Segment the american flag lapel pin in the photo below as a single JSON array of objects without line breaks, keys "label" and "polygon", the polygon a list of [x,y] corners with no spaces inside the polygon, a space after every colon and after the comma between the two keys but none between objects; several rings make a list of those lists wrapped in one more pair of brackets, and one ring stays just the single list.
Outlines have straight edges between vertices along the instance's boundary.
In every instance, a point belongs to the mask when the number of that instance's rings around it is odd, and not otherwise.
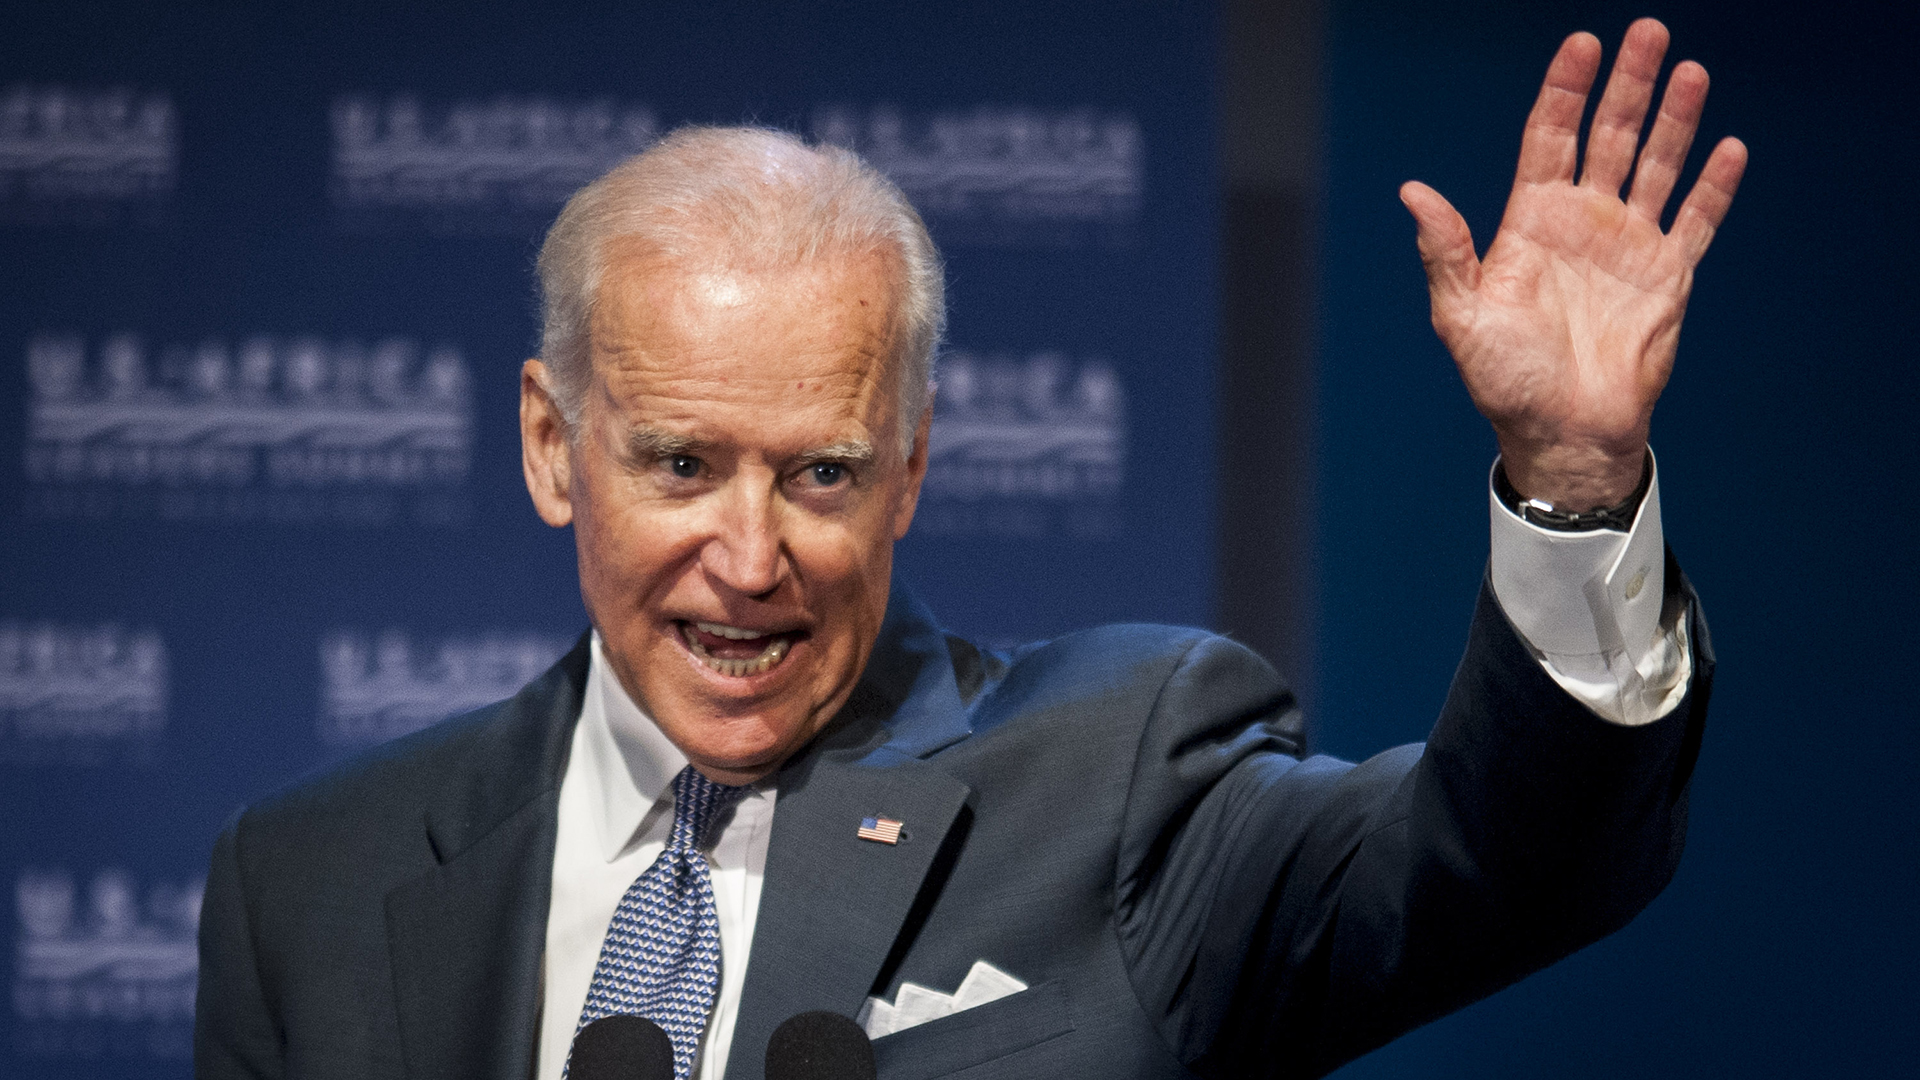
[{"label": "american flag lapel pin", "polygon": [[895,846],[899,841],[903,822],[883,817],[871,816],[863,819],[856,833],[857,838]]}]

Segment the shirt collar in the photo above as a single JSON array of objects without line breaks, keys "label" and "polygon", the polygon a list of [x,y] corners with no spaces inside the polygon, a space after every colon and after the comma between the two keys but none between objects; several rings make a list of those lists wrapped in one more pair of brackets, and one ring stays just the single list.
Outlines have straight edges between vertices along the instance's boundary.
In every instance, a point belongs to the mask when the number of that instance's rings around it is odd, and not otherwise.
[{"label": "shirt collar", "polygon": [[648,812],[665,796],[670,800],[669,787],[674,777],[689,763],[687,757],[669,740],[642,707],[629,694],[605,658],[601,636],[597,630],[592,634],[590,667],[580,720],[580,748],[586,756],[586,773],[594,790],[590,801],[598,830],[599,848],[606,861],[611,862],[629,847]]}]

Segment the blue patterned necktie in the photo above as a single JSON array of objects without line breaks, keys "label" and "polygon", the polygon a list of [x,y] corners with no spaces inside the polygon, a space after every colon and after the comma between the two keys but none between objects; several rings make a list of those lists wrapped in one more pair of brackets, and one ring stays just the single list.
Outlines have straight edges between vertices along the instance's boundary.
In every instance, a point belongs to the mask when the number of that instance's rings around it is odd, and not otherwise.
[{"label": "blue patterned necktie", "polygon": [[576,1031],[607,1015],[634,1014],[656,1022],[669,1035],[674,1051],[676,1080],[690,1080],[694,1058],[715,1000],[720,977],[721,953],[716,909],[708,863],[701,849],[708,828],[748,790],[713,783],[689,765],[673,778],[674,820],[666,848],[626,891],[611,920]]}]

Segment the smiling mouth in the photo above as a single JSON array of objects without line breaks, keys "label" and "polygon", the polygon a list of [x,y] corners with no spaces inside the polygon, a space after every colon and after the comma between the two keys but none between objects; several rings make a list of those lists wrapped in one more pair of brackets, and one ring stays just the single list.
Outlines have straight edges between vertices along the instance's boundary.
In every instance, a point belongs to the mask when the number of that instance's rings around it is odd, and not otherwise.
[{"label": "smiling mouth", "polygon": [[761,674],[780,664],[799,635],[795,633],[765,633],[716,623],[680,621],[678,625],[682,638],[691,653],[713,671],[725,676],[740,678]]}]

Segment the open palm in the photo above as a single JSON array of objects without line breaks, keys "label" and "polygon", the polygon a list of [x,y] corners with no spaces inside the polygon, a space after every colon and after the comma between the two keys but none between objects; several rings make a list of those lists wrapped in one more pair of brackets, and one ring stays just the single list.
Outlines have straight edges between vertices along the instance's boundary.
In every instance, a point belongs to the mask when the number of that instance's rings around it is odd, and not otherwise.
[{"label": "open palm", "polygon": [[1576,180],[1581,116],[1600,64],[1600,42],[1590,34],[1575,34],[1562,43],[1527,122],[1516,179],[1500,228],[1484,258],[1477,258],[1468,226],[1447,200],[1425,184],[1408,182],[1400,194],[1419,225],[1418,245],[1428,274],[1434,326],[1453,355],[1474,402],[1496,429],[1509,477],[1521,492],[1573,510],[1609,504],[1627,495],[1639,478],[1653,406],[1669,378],[1694,270],[1727,211],[1746,163],[1746,147],[1731,137],[1716,146],[1668,232],[1659,223],[1698,125],[1709,83],[1704,68],[1688,60],[1676,66],[1636,169],[1635,150],[1669,38],[1660,22],[1644,18],[1629,28],[1588,137],[1584,168]]}]

